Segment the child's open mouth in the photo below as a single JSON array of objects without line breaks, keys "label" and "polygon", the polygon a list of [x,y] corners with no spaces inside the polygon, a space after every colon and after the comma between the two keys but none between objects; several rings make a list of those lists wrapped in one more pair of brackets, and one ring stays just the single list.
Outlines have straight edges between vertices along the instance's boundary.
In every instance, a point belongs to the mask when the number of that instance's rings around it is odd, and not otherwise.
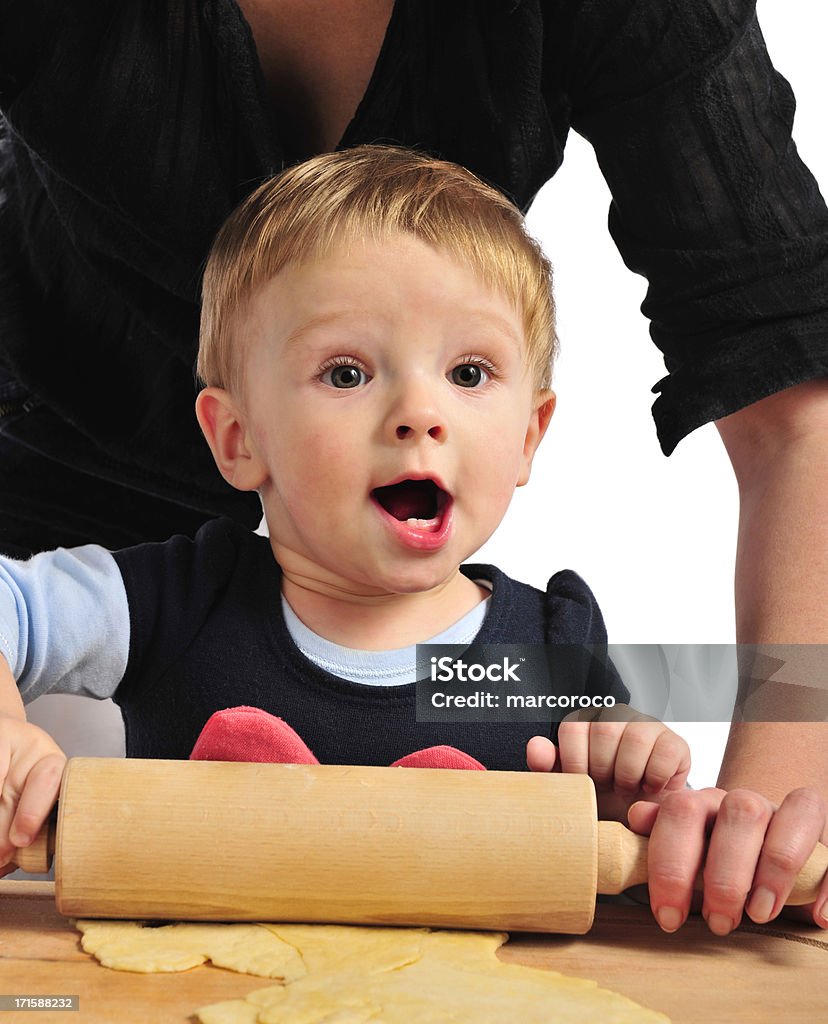
[{"label": "child's open mouth", "polygon": [[397,536],[410,546],[432,550],[442,545],[447,537],[452,518],[450,512],[452,502],[451,495],[430,478],[422,479],[406,478],[393,484],[376,488],[371,493],[372,498]]}]

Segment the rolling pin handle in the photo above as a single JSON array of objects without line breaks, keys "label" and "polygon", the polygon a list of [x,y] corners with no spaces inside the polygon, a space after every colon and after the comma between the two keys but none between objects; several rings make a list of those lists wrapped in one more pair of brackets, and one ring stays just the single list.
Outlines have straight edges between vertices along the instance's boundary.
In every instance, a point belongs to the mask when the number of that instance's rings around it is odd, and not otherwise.
[{"label": "rolling pin handle", "polygon": [[616,895],[635,885],[646,883],[648,878],[647,863],[648,839],[631,831],[618,821],[599,821],[597,829],[598,841],[598,869],[596,890],[599,895]]},{"label": "rolling pin handle", "polygon": [[[648,839],[632,832],[620,823],[609,821],[598,821],[598,855],[597,894],[618,894],[635,885],[646,883],[648,879],[647,859]],[[828,847],[819,843],[800,872],[791,892],[786,901],[787,906],[804,905],[815,901],[822,880],[828,870]],[[695,892],[703,892],[703,876],[700,872],[694,883]]]},{"label": "rolling pin handle", "polygon": [[823,878],[828,870],[828,847],[820,843],[813,852],[799,874],[791,892],[786,901],[786,905],[790,906],[805,905],[814,901],[818,893]]},{"label": "rolling pin handle", "polygon": [[55,821],[50,817],[43,825],[38,834],[29,846],[16,849],[12,861],[19,869],[32,874],[43,874],[50,870],[55,850]]}]

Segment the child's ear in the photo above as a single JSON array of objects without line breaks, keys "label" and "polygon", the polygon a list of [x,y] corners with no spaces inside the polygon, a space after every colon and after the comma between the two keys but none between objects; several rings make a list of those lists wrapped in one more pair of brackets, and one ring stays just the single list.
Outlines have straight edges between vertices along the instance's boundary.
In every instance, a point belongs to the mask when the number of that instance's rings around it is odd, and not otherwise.
[{"label": "child's ear", "polygon": [[207,387],[199,393],[196,402],[196,416],[219,470],[226,481],[234,487],[243,491],[257,490],[267,477],[267,471],[248,434],[243,413],[227,390],[216,387]]},{"label": "child's ear", "polygon": [[535,453],[546,431],[555,409],[556,401],[555,393],[550,390],[544,390],[536,393],[524,443],[520,472],[516,486],[523,486],[528,482]]}]

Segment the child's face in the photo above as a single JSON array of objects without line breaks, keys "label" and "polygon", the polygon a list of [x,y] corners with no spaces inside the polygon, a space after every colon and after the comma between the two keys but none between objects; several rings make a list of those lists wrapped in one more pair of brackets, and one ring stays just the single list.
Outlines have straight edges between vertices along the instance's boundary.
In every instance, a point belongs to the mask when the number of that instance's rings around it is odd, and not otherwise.
[{"label": "child's face", "polygon": [[296,556],[349,586],[369,592],[412,593],[439,587],[491,535],[503,516],[516,486],[527,481],[531,460],[554,405],[552,392],[537,394],[527,366],[521,317],[503,294],[491,289],[469,268],[409,235],[362,243],[307,265],[287,268],[255,295],[247,324],[243,414],[247,442],[260,470],[259,487],[275,552],[282,563]]}]

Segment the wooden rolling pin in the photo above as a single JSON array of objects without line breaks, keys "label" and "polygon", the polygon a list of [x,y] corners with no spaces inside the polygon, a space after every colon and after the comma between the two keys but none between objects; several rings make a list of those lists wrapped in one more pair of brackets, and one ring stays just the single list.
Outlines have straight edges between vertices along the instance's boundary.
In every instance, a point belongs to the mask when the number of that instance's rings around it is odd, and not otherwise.
[{"label": "wooden rolling pin", "polygon": [[[585,933],[593,922],[596,893],[613,894],[647,880],[647,841],[617,823],[597,822],[594,786],[589,776],[488,771],[76,758],[67,763],[61,789],[56,830],[20,852],[16,863],[28,871],[46,871],[54,851],[56,906],[64,915],[112,918],[357,923]],[[805,866],[789,903],[810,903],[828,866],[828,848],[820,846]]]}]

